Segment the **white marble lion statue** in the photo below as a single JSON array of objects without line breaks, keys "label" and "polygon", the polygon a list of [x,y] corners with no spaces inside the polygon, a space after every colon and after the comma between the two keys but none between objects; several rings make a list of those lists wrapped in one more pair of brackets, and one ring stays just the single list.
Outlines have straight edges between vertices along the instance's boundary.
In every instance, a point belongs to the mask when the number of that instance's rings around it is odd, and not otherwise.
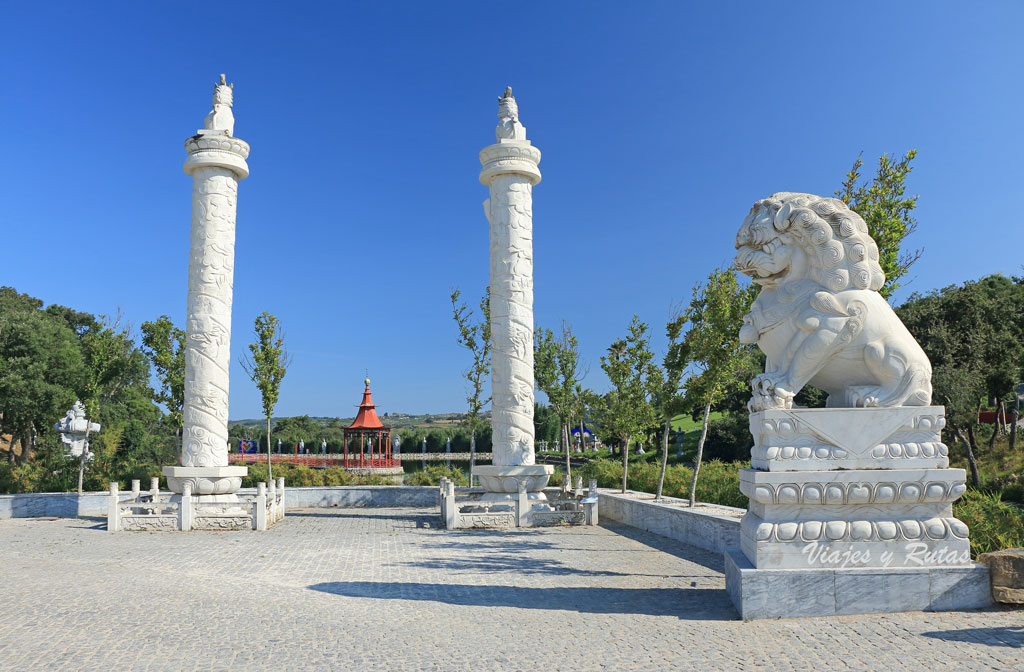
[{"label": "white marble lion statue", "polygon": [[878,262],[878,250],[863,219],[839,200],[809,194],[780,192],[755,203],[737,233],[735,267],[762,287],[745,320],[739,337],[743,343],[756,343],[767,357],[765,372],[753,378],[750,411],[793,407],[793,397],[808,383],[828,392],[828,407],[929,406],[931,395],[931,365],[924,352],[879,292],[886,279]]}]

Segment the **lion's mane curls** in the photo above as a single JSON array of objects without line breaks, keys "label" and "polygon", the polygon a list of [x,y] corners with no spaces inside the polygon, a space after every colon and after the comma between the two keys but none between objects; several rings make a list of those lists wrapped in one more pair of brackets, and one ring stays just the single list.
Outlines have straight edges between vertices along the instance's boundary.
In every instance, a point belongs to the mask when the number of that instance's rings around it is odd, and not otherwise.
[{"label": "lion's mane curls", "polygon": [[801,244],[814,260],[814,268],[821,273],[820,282],[831,291],[837,292],[850,288],[878,291],[884,284],[885,277],[878,260],[879,256],[877,246],[868,233],[867,225],[860,216],[839,199],[822,197],[803,193],[779,192],[755,203],[748,216],[765,209],[771,214],[775,231],[795,234]]}]

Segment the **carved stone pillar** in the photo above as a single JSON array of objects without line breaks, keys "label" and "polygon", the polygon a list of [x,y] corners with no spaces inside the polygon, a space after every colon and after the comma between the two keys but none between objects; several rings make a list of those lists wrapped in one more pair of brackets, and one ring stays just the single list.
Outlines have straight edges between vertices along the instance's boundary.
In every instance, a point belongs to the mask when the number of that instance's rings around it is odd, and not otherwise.
[{"label": "carved stone pillar", "polygon": [[496,129],[496,143],[486,147],[478,154],[483,168],[478,179],[490,188],[490,198],[483,204],[490,226],[490,322],[492,338],[492,409],[493,450],[492,465],[478,466],[473,469],[490,498],[515,498],[522,482],[533,499],[543,499],[541,492],[554,469],[550,465],[534,465],[533,274],[532,225],[532,188],[542,179],[538,166],[542,153],[526,139],[526,128],[519,122],[517,105],[509,87],[499,102],[499,124]]},{"label": "carved stone pillar", "polygon": [[204,122],[204,127],[186,141],[187,158],[183,170],[193,178],[191,233],[186,324],[186,361],[181,465],[163,468],[171,490],[181,495],[186,484],[190,484],[194,495],[232,495],[224,501],[232,501],[247,467],[229,467],[227,460],[227,428],[236,205],[238,182],[248,176],[247,157],[250,149],[247,143],[233,136],[232,90],[221,74],[221,81],[215,88],[213,109]]}]

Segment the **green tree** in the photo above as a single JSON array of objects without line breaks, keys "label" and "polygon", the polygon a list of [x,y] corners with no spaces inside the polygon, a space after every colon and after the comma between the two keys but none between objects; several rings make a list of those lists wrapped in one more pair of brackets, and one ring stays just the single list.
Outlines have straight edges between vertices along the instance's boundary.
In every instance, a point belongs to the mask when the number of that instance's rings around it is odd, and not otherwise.
[{"label": "green tree", "polygon": [[900,251],[905,238],[916,230],[917,224],[911,213],[915,208],[919,196],[906,196],[905,181],[912,169],[910,164],[916,155],[916,150],[910,150],[899,160],[892,160],[887,153],[880,157],[876,174],[871,180],[858,184],[861,176],[862,159],[858,156],[836,195],[865,220],[869,233],[876,243],[879,251],[879,262],[886,278],[884,285],[879,291],[887,300],[897,288],[901,286],[900,280],[921,255],[922,250]]},{"label": "green tree", "polygon": [[0,430],[12,436],[8,460],[15,462],[14,442],[21,441],[21,462],[29,459],[34,435],[51,432],[53,425],[83,392],[87,381],[79,339],[74,330],[60,317],[41,310],[42,302],[8,287],[0,288],[0,400]]},{"label": "green tree", "polygon": [[567,478],[571,478],[569,428],[573,418],[578,417],[582,419],[584,398],[578,382],[586,375],[582,368],[578,353],[578,342],[569,324],[563,321],[560,338],[556,338],[551,330],[536,328],[534,343],[534,371],[536,387],[547,395],[551,407],[560,419],[560,443],[564,451]]},{"label": "green tree", "polygon": [[249,353],[240,360],[241,365],[260,391],[262,400],[262,405],[266,422],[268,479],[272,478],[271,453],[270,445],[271,435],[271,419],[279,396],[280,386],[291,360],[284,346],[284,334],[277,318],[265,311],[254,321],[255,342],[248,345]]},{"label": "green tree", "polygon": [[[80,337],[80,344],[83,361],[84,382],[80,396],[86,411],[86,417],[92,420],[100,419],[105,406],[130,384],[144,385],[149,373],[144,354],[136,348],[130,326],[121,324],[120,315],[111,322],[103,318],[93,323]],[[80,461],[78,477],[78,492],[82,494],[86,456],[84,450]],[[107,444],[111,449],[106,457],[111,458],[120,442],[120,435],[115,440],[113,436]],[[118,433],[117,428],[108,428]],[[85,437],[88,443],[88,430]]]},{"label": "green tree", "polygon": [[556,443],[560,428],[560,420],[557,415],[549,405],[540,404],[535,402],[534,419],[535,433],[535,437],[538,442],[546,442]]},{"label": "green tree", "polygon": [[978,413],[984,400],[989,398],[997,402],[1011,397],[1013,386],[1024,374],[1024,279],[992,275],[977,281],[951,286],[922,295],[914,294],[896,312],[925,351],[933,367],[933,398],[945,406],[947,428],[965,447],[974,486],[980,483],[976,458],[979,448],[977,437]]},{"label": "green tree", "polygon": [[490,370],[491,358],[490,291],[488,286],[480,302],[481,319],[479,323],[473,321],[473,312],[463,303],[459,302],[460,290],[456,289],[450,295],[454,317],[458,330],[457,342],[470,351],[472,360],[470,367],[462,373],[470,386],[467,397],[468,411],[462,423],[470,431],[470,471],[475,467],[476,451],[476,436],[486,423],[482,415],[482,411],[492,398],[484,393],[486,378]]},{"label": "green tree", "polygon": [[180,460],[183,416],[185,369],[185,331],[176,327],[168,316],[162,314],[156,321],[145,322],[141,325],[142,339],[142,348],[153,367],[160,382],[160,389],[154,395],[154,399],[167,409],[169,423],[174,429],[176,449]]},{"label": "green tree", "polygon": [[661,367],[655,366],[652,370],[652,405],[663,422],[661,463],[656,491],[656,501],[661,499],[667,466],[671,425],[671,420],[685,410],[685,397],[682,380],[689,361],[689,350],[687,344],[680,339],[685,321],[680,310],[666,325],[666,334],[668,338],[668,347]]},{"label": "green tree", "polygon": [[680,348],[687,355],[695,370],[685,383],[685,402],[690,409],[703,409],[702,431],[698,442],[697,453],[691,483],[689,501],[691,507],[695,505],[696,488],[712,406],[723,400],[731,387],[746,384],[737,374],[747,368],[747,361],[752,354],[750,346],[742,346],[738,339],[743,317],[748,311],[758,291],[755,286],[741,287],[733,269],[717,269],[709,275],[706,283],[695,285],[690,305],[685,314],[677,318],[681,330],[683,322],[690,324]]},{"label": "green tree", "polygon": [[603,430],[619,440],[621,446],[623,467],[622,492],[627,490],[629,446],[634,436],[652,427],[659,420],[650,400],[651,365],[653,358],[646,333],[649,326],[640,321],[638,316],[634,315],[626,338],[618,339],[609,346],[607,355],[601,357],[601,365],[612,385],[612,389],[604,396],[602,407],[602,420]]}]

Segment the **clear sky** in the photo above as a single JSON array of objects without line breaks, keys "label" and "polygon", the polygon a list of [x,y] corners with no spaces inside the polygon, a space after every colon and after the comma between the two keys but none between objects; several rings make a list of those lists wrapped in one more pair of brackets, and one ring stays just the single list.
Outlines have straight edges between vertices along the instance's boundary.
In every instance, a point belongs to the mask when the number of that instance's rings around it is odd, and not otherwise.
[{"label": "clear sky", "polygon": [[606,390],[598,358],[637,313],[652,326],[659,351],[670,312],[712,268],[731,261],[735,231],[754,200],[782,190],[831,194],[861,151],[870,168],[880,154],[919,150],[908,188],[919,196],[918,231],[907,244],[925,249],[903,297],[998,271],[1020,275],[1024,252],[1020,210],[1024,188],[1024,2],[777,2],[312,3],[152,2],[5,2],[0,30],[4,155],[0,164],[0,222],[4,240],[0,282],[50,302],[108,315],[120,309],[136,326],[163,313],[184,324],[191,181],[182,171],[184,140],[202,126],[219,72],[235,84],[235,135],[251,143],[250,177],[239,186],[230,417],[260,417],[259,394],[237,364],[263,309],[282,319],[294,362],[284,381],[277,415],[352,415],[368,367],[379,409],[414,413],[463,411],[468,354],[457,346],[447,295],[457,286],[474,305],[488,281],[488,243],[477,151],[494,141],[498,95],[511,84],[530,138],[542,151],[543,180],[534,190],[536,324],[556,329],[563,319],[572,324],[591,372],[584,383]]}]

